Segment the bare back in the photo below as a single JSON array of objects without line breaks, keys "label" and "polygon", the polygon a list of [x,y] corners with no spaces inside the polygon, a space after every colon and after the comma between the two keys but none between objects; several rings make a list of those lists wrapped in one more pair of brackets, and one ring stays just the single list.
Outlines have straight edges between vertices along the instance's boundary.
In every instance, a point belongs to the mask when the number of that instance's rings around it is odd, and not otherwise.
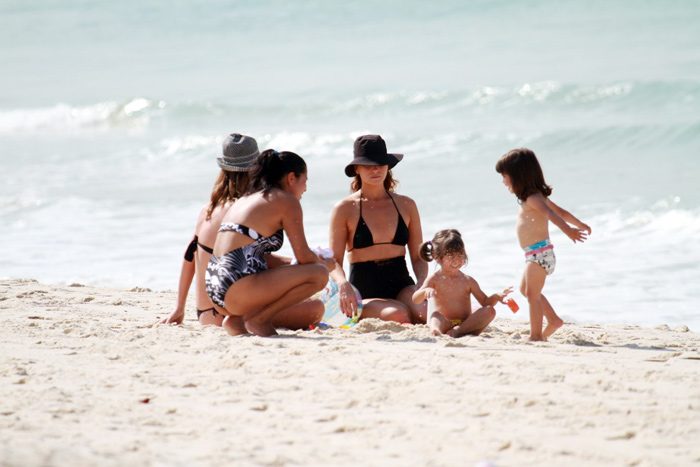
[{"label": "bare back", "polygon": [[[276,232],[283,228],[289,239],[295,256],[300,264],[319,261],[317,256],[309,249],[304,232],[303,223],[303,215],[300,202],[294,195],[278,188],[272,188],[265,194],[258,192],[242,197],[231,207],[223,218],[222,223],[234,223],[245,226],[256,231],[260,235],[266,237],[272,236]],[[218,233],[214,249],[214,255],[221,256],[231,251],[252,243],[254,240],[250,237],[234,231],[225,231]]]}]

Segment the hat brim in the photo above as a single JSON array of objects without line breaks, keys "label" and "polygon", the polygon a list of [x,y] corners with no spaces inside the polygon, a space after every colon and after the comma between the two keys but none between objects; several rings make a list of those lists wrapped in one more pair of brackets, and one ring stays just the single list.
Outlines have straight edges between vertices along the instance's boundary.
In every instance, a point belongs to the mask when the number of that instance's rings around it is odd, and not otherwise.
[{"label": "hat brim", "polygon": [[345,174],[349,177],[353,177],[357,175],[355,168],[355,166],[359,165],[370,166],[376,166],[387,165],[390,170],[399,163],[403,159],[404,155],[400,154],[387,153],[387,158],[386,163],[382,163],[375,161],[369,159],[364,157],[357,157],[349,164],[345,168]]},{"label": "hat brim", "polygon": [[217,163],[221,169],[226,171],[233,172],[248,172],[250,169],[250,165],[252,164],[252,160],[248,165],[244,167],[235,165],[231,165],[224,162],[222,157],[217,158]]}]

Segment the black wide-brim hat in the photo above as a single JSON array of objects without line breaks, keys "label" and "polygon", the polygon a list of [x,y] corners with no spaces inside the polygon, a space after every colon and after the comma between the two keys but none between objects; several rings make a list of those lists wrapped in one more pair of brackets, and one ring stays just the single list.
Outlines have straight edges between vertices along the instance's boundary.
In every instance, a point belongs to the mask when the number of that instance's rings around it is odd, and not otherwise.
[{"label": "black wide-brim hat", "polygon": [[345,167],[345,174],[349,177],[356,176],[355,165],[376,166],[387,165],[390,169],[403,159],[403,154],[395,154],[387,153],[386,142],[378,135],[364,135],[357,138],[354,143],[354,158],[352,162]]}]

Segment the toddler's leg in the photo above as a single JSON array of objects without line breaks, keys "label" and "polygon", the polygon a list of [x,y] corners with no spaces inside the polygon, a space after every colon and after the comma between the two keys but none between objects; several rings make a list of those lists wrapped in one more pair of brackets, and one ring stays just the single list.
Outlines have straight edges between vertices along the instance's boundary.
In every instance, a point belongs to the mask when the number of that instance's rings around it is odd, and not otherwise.
[{"label": "toddler's leg", "polygon": [[546,339],[550,336],[564,324],[563,320],[556,314],[546,297],[542,293],[541,298],[541,302],[543,307],[543,311],[544,315],[547,320],[547,325],[543,332],[543,338]]},{"label": "toddler's leg", "polygon": [[433,312],[429,320],[429,327],[433,334],[437,336],[442,335],[446,333],[452,329],[452,322],[448,319],[438,312]]},{"label": "toddler's leg", "polygon": [[472,313],[465,321],[451,329],[448,334],[453,337],[460,337],[467,334],[478,335],[492,322],[496,315],[495,309],[491,306],[485,306]]},{"label": "toddler's leg", "polygon": [[531,332],[530,337],[530,341],[540,341],[545,340],[542,331],[544,310],[543,309],[541,292],[545,282],[546,276],[546,270],[534,262],[527,262],[525,268],[523,279],[521,286],[521,291],[528,301],[529,307]]}]

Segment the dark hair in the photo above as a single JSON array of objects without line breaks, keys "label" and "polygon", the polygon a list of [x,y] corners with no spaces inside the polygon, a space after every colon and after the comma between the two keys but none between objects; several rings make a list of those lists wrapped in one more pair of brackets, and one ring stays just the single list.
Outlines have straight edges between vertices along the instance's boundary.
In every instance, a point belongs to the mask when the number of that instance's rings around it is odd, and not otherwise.
[{"label": "dark hair", "polygon": [[510,151],[501,157],[496,164],[496,171],[500,174],[509,176],[513,192],[520,202],[524,201],[532,194],[540,193],[546,197],[550,196],[552,192],[552,187],[546,184],[541,167],[533,151],[525,148],[518,148]]},{"label": "dark hair", "polygon": [[459,254],[464,255],[466,261],[468,261],[468,257],[466,253],[464,244],[460,232],[455,229],[445,229],[437,232],[431,241],[424,242],[420,245],[419,252],[420,258],[427,262],[434,260],[438,261],[444,257],[451,254]]},{"label": "dark hair", "polygon": [[211,197],[206,213],[206,220],[210,219],[213,211],[218,205],[234,201],[244,195],[248,182],[248,172],[230,172],[222,169],[212,190]]},{"label": "dark hair", "polygon": [[[387,174],[384,180],[384,187],[386,191],[395,192],[395,187],[399,184],[398,180],[394,179],[392,173],[391,169],[387,169]],[[359,191],[362,187],[362,181],[360,175],[357,173],[351,183],[351,193]]]},{"label": "dark hair", "polygon": [[289,151],[278,152],[269,148],[257,156],[250,166],[250,179],[246,194],[250,194],[261,191],[266,192],[273,187],[280,187],[281,180],[289,173],[293,173],[298,177],[307,172],[307,167],[305,161],[298,155]]}]

